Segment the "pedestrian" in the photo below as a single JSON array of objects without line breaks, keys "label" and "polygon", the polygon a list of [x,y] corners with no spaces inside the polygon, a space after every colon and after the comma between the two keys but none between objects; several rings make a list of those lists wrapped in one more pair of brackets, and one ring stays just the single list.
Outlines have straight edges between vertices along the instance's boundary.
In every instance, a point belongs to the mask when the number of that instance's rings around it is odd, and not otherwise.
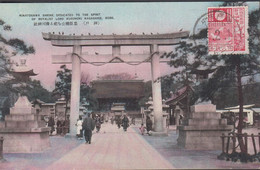
[{"label": "pedestrian", "polygon": [[132,117],[131,122],[131,124],[135,125],[135,117]]},{"label": "pedestrian", "polygon": [[116,121],[118,128],[119,129],[120,129],[121,123],[121,118],[118,116]]},{"label": "pedestrian", "polygon": [[112,115],[111,122],[112,126],[114,123],[114,117]]},{"label": "pedestrian", "polygon": [[101,121],[99,117],[96,119],[96,132],[98,133],[100,131],[101,127]]},{"label": "pedestrian", "polygon": [[88,117],[84,119],[82,126],[84,131],[85,141],[86,139],[86,145],[87,143],[91,144],[92,131],[93,131],[95,127],[95,123],[93,119],[92,117],[91,119],[91,114],[88,114]]},{"label": "pedestrian", "polygon": [[169,130],[170,123],[170,120],[168,116],[167,115],[166,122],[166,126]]},{"label": "pedestrian", "polygon": [[127,129],[129,126],[129,120],[125,114],[122,120],[122,124],[124,131],[127,131]]},{"label": "pedestrian", "polygon": [[57,123],[57,135],[60,135],[62,132],[62,122],[60,118],[58,118]]},{"label": "pedestrian", "polygon": [[152,125],[153,125],[152,121],[149,116],[147,116],[146,123],[147,134],[150,135],[151,135]]},{"label": "pedestrian", "polygon": [[83,131],[82,133],[83,129],[82,127],[83,121],[81,116],[79,116],[79,119],[78,119],[76,124],[77,128],[77,138],[82,140],[83,138]]},{"label": "pedestrian", "polygon": [[183,119],[183,115],[180,115],[179,118],[179,125],[182,125]]},{"label": "pedestrian", "polygon": [[142,123],[140,128],[139,128],[142,135],[144,135],[145,129],[144,124]]},{"label": "pedestrian", "polygon": [[64,120],[63,125],[63,133],[64,135],[68,133],[69,133],[69,127],[70,125],[69,116],[66,116],[68,117]]},{"label": "pedestrian", "polygon": [[50,133],[51,136],[54,130],[54,126],[55,124],[53,116],[50,116],[49,120],[48,121],[48,128],[49,126],[51,128]]}]

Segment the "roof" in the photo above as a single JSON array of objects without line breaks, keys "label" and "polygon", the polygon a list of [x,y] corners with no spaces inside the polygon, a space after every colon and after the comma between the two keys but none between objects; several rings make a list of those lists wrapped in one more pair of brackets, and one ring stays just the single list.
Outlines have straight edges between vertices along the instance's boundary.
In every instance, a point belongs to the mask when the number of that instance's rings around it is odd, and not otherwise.
[{"label": "roof", "polygon": [[125,107],[111,107],[111,111],[124,111],[125,109]]},{"label": "roof", "polygon": [[56,104],[54,103],[44,103],[41,105],[48,106],[54,106]]},{"label": "roof", "polygon": [[189,86],[186,86],[180,89],[175,93],[168,99],[165,101],[165,104],[169,105],[169,104],[179,101],[185,97],[187,95],[188,91],[192,90],[193,89]]},{"label": "roof", "polygon": [[97,98],[140,98],[144,96],[144,84],[143,80],[97,80],[92,82],[94,91],[93,95]]},{"label": "roof", "polygon": [[[240,112],[239,109],[231,109],[227,111],[230,112],[239,113]],[[243,112],[254,112],[252,110],[248,109],[243,109]]]},{"label": "roof", "polygon": [[[251,107],[255,106],[255,104],[251,104],[249,105],[243,105],[244,110],[246,108],[253,108]],[[225,108],[226,110],[235,109],[239,109],[239,105],[237,106],[229,107]]]},{"label": "roof", "polygon": [[40,100],[41,99],[37,99],[31,102],[33,104],[42,104],[46,103]]},{"label": "roof", "polygon": [[260,108],[252,108],[252,110],[258,113],[260,113]]},{"label": "roof", "polygon": [[138,35],[134,34],[122,35],[115,35],[117,34],[109,35],[64,35],[48,33],[42,33],[43,39],[46,40],[89,40],[87,41],[94,40],[116,40],[129,39],[133,40],[146,39],[165,39],[184,38],[188,38],[190,33],[189,31],[180,31],[178,32],[169,33],[163,34],[146,34]]},{"label": "roof", "polygon": [[127,104],[125,103],[113,103],[112,106],[125,106]]},{"label": "roof", "polygon": [[28,70],[24,70],[20,69],[22,70],[17,69],[15,70],[9,71],[12,72],[13,74],[22,75],[31,76],[35,76],[38,74],[34,73],[33,69]]}]

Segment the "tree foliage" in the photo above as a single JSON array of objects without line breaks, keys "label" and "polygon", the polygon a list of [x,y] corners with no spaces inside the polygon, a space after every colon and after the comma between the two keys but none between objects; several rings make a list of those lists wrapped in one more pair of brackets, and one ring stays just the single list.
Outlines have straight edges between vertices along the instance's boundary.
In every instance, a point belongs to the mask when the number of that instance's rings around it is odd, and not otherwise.
[{"label": "tree foliage", "polygon": [[[71,94],[71,85],[72,75],[72,71],[65,66],[67,65],[63,65],[59,68],[61,69],[57,71],[57,77],[55,85],[55,88],[52,93],[54,94],[52,95],[59,97],[64,96],[66,101],[66,112],[68,108],[68,103],[70,99]],[[80,99],[82,102],[84,97],[85,98],[89,104],[88,109],[91,110],[96,110],[98,106],[97,101],[93,96],[93,90],[91,86],[89,84],[90,80],[88,75],[82,75],[81,79],[80,92]]]},{"label": "tree foliage", "polygon": [[55,84],[55,89],[53,91],[53,95],[58,95],[60,98],[62,95],[65,96],[65,99],[68,100],[70,99],[71,83],[71,74],[72,74],[71,70],[66,67],[66,65],[59,66],[61,67],[59,68],[62,69],[57,71],[56,79],[57,77]]},{"label": "tree foliage", "polygon": [[29,54],[34,54],[35,50],[33,46],[28,46],[23,40],[16,38],[10,38],[4,33],[12,31],[12,27],[5,22],[4,20],[0,19],[0,76],[0,84],[2,92],[1,91],[1,96],[5,96],[9,97],[10,105],[12,106],[16,100],[18,95],[18,93],[22,93],[24,89],[29,88],[28,79],[19,79],[13,75],[11,71],[12,67],[15,63],[12,59],[17,56],[25,56]]},{"label": "tree foliage", "polygon": [[[242,133],[243,115],[243,106],[244,102],[243,97],[244,97],[242,92],[245,86],[248,79],[254,79],[254,75],[260,73],[260,66],[259,54],[260,56],[259,33],[260,33],[258,27],[260,23],[259,18],[260,17],[259,10],[255,10],[249,14],[249,30],[248,28],[249,36],[248,40],[249,42],[249,54],[245,55],[233,55],[235,54],[223,55],[219,54],[213,55],[208,55],[207,53],[208,49],[207,42],[197,45],[197,43],[190,44],[187,42],[192,42],[192,40],[187,40],[185,43],[181,42],[175,49],[176,53],[169,55],[174,62],[170,64],[178,69],[173,75],[181,77],[190,70],[195,69],[199,67],[210,69],[216,69],[212,76],[206,81],[200,84],[200,87],[197,88],[199,95],[202,100],[210,100],[217,105],[225,99],[227,99],[226,103],[234,104],[234,100],[240,106],[238,129],[238,133]],[[206,29],[200,31],[197,35],[191,37],[196,40],[201,39],[205,40],[205,35]],[[246,151],[242,138],[239,138],[239,143],[242,154]],[[226,2],[222,5],[244,5],[246,3]]]},{"label": "tree foliage", "polygon": [[40,81],[36,80],[32,80],[28,83],[30,84],[30,88],[28,85],[26,95],[30,101],[34,101],[34,100],[38,99],[44,102],[49,103],[55,102],[55,99],[53,98],[52,93],[47,90],[41,85]]}]

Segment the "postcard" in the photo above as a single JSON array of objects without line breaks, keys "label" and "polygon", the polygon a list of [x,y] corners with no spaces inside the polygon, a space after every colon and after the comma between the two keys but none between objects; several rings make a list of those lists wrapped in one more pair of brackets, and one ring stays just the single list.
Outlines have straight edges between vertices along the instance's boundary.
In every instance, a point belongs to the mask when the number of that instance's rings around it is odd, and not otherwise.
[{"label": "postcard", "polygon": [[203,2],[72,2],[50,3],[46,2],[30,3],[0,3],[0,136],[0,169],[7,169],[177,169],[196,168],[200,169],[245,168],[259,168],[259,149],[260,106],[259,99],[260,65],[259,61],[260,41],[259,1],[235,2]]}]

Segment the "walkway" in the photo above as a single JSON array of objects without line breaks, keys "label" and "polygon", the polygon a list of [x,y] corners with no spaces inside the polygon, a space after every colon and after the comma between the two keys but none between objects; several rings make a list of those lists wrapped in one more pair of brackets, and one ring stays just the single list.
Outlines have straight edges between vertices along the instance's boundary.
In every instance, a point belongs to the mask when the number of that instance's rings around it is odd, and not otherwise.
[{"label": "walkway", "polygon": [[[187,150],[177,147],[177,141],[178,135],[174,129],[174,127],[170,127],[169,137],[143,136],[136,132],[139,131],[137,127],[130,127],[127,132],[123,132],[122,128],[118,129],[116,125],[106,124],[102,124],[101,133],[93,134],[92,145],[87,144],[82,140],[77,140],[73,138],[69,138],[60,136],[53,136],[50,138],[51,144],[51,148],[41,153],[30,153],[4,154],[4,158],[8,161],[0,163],[0,170],[62,170],[101,169],[175,169],[190,169],[194,168],[199,169],[250,169],[259,169],[260,165],[259,162],[247,163],[243,163],[217,160],[217,157],[222,151],[209,151]],[[249,133],[253,133],[252,129]],[[254,133],[258,133],[257,129]]]},{"label": "walkway", "polygon": [[118,129],[115,124],[114,126],[108,124],[103,124],[102,127],[101,132],[93,135],[92,144],[86,144],[84,143],[72,150],[57,161],[56,161],[45,169],[69,169],[73,170],[82,169],[173,169],[174,167],[167,161],[154,149],[139,135],[130,127],[127,132],[123,132],[122,128]]}]

